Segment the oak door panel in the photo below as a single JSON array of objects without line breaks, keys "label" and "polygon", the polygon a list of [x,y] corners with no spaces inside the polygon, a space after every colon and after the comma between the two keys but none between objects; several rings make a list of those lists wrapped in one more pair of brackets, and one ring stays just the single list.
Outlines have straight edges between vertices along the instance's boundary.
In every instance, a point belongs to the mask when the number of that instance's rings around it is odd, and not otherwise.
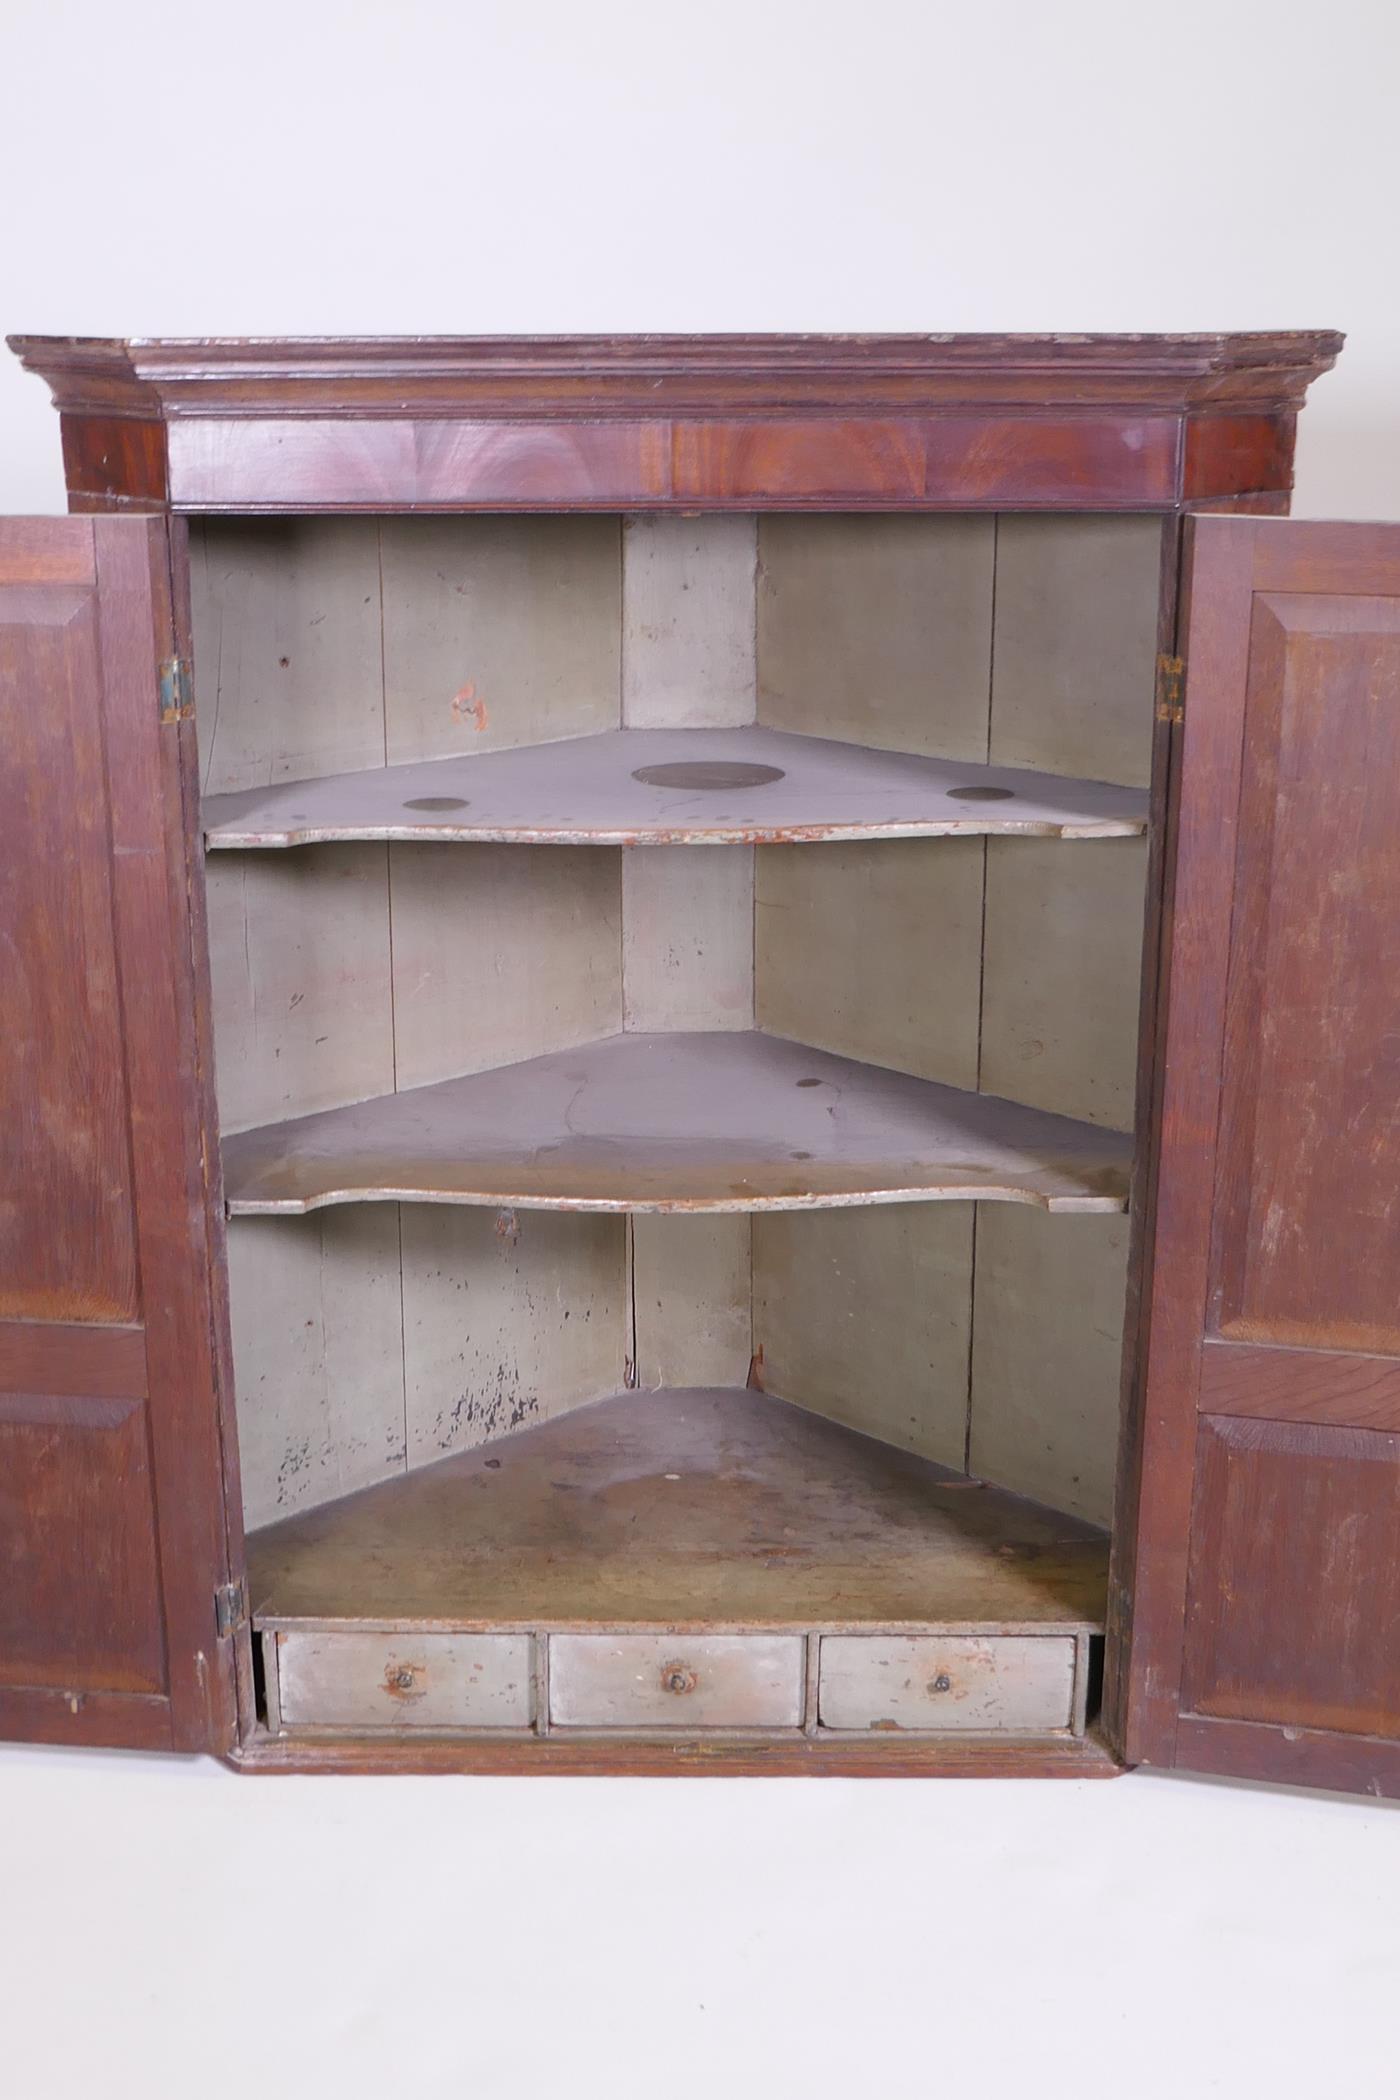
[{"label": "oak door panel", "polygon": [[1114,1586],[1131,1608],[1111,1662],[1105,1709],[1128,1758],[1400,1794],[1400,527],[1205,517],[1188,529],[1185,717],[1175,758],[1163,996],[1167,1023],[1150,1274],[1145,1278],[1146,1376],[1137,1406],[1137,1460],[1122,1484]]},{"label": "oak door panel", "polygon": [[162,720],[160,662],[173,651],[168,541],[158,519],[0,520],[0,753],[0,1086],[6,1106],[0,1137],[0,1735],[150,1747],[225,1747],[233,1732],[232,1657],[216,1621],[216,1592],[229,1570],[214,1373],[213,1218],[196,1016],[188,873],[187,739],[178,719]]}]

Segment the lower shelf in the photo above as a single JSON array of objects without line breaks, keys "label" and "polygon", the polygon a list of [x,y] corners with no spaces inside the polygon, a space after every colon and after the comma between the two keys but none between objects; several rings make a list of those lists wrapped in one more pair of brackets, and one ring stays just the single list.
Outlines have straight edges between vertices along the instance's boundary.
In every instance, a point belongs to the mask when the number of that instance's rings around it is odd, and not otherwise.
[{"label": "lower shelf", "polygon": [[1107,1583],[1107,1541],[1099,1530],[840,1426],[783,1400],[746,1390],[669,1389],[616,1395],[263,1529],[248,1539],[250,1604],[256,1623],[353,1622],[365,1630],[413,1624],[453,1631],[638,1629],[706,1631],[909,1630],[934,1624],[948,1632],[1101,1631]]},{"label": "lower shelf", "polygon": [[1082,1729],[1089,1640],[1103,1625],[1108,1544],[1091,1528],[752,1391],[625,1393],[269,1528],[249,1539],[250,1602],[265,1647],[270,1709],[283,1730],[593,1732],[633,1738],[796,1733],[836,1741],[888,1734],[1070,1735]]}]

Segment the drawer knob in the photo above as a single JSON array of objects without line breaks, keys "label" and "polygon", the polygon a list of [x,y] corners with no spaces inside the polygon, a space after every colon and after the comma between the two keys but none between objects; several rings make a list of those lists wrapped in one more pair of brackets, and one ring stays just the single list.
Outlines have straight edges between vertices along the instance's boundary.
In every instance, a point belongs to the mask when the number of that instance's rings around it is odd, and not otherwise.
[{"label": "drawer knob", "polygon": [[694,1690],[697,1683],[696,1673],[680,1660],[664,1663],[661,1673],[661,1684],[664,1691],[675,1695],[684,1695]]},{"label": "drawer knob", "polygon": [[423,1696],[418,1684],[418,1670],[416,1666],[389,1663],[385,1671],[385,1690],[393,1697],[402,1699]]},{"label": "drawer knob", "polygon": [[930,1693],[945,1693],[951,1690],[951,1677],[946,1673],[940,1672],[929,1682],[927,1688]]}]

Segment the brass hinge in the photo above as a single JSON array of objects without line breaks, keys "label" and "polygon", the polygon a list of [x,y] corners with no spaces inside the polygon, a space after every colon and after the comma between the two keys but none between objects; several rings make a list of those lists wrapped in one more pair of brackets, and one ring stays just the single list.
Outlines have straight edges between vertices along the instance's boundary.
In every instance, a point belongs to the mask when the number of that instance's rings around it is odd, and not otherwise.
[{"label": "brass hinge", "polygon": [[1178,726],[1184,721],[1184,664],[1180,657],[1160,655],[1157,660],[1156,715],[1158,720]]},{"label": "brass hinge", "polygon": [[245,1582],[241,1577],[237,1582],[226,1584],[216,1589],[214,1599],[217,1636],[226,1638],[247,1620],[247,1595]]},{"label": "brass hinge", "polygon": [[160,721],[164,724],[192,718],[194,714],[191,668],[188,662],[179,656],[161,663],[159,675]]}]

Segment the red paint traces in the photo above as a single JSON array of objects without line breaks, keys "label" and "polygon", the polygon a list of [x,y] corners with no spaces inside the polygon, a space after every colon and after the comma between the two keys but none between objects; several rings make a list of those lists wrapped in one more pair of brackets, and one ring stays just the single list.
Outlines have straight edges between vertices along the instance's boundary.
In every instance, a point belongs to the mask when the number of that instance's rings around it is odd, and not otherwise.
[{"label": "red paint traces", "polygon": [[453,714],[460,720],[471,720],[478,734],[486,729],[488,718],[486,703],[477,696],[474,682],[469,679],[455,695],[451,704]]}]

